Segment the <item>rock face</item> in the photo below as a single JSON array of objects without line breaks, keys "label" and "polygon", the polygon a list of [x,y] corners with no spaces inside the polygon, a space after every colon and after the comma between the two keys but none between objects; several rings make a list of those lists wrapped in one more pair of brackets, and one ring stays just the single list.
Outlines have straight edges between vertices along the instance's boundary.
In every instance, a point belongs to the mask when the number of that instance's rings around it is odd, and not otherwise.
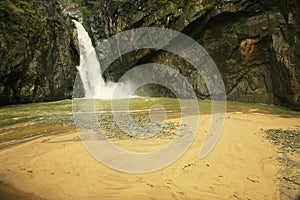
[{"label": "rock face", "polygon": [[[70,6],[65,9],[73,18],[80,19],[88,30],[95,45],[99,44],[103,39],[125,30],[141,27],[147,27],[151,26],[168,28],[179,31],[191,37],[197,41],[207,50],[217,65],[225,83],[228,99],[240,101],[270,103],[287,106],[300,111],[300,4],[298,0],[275,0],[271,1],[251,0],[178,0],[171,1],[162,0],[73,0]],[[29,102],[57,100],[71,97],[77,66],[79,62],[76,34],[70,17],[63,15],[61,6],[54,0],[20,0],[16,1],[8,0],[1,0],[0,6],[0,105]],[[181,58],[170,53],[151,49],[145,49],[138,51],[127,53],[113,63],[104,73],[104,78],[116,81],[128,70],[138,64],[154,62],[164,64],[173,68],[186,77],[195,90],[198,98],[209,98],[209,94],[203,79],[191,65]],[[151,91],[150,95],[157,96],[174,96],[171,91],[158,85],[147,85],[138,92]],[[84,15],[77,11],[78,6],[83,10]],[[64,4],[70,3],[70,1],[59,0]]]},{"label": "rock face", "polygon": [[53,0],[33,0],[21,1],[2,0],[0,3],[0,83],[0,105],[44,101],[49,101],[70,98],[72,94],[73,85],[76,73],[76,67],[79,63],[79,57],[76,43],[77,39],[74,30],[74,26],[70,19],[62,14],[62,10],[59,4]]},{"label": "rock face", "polygon": [[[133,1],[129,0],[121,1],[102,0],[96,12],[92,15],[84,19],[85,25],[89,30],[96,46],[101,40],[122,31],[135,28],[152,26],[170,28],[186,34],[200,43],[209,53],[217,65],[224,79],[228,99],[233,100],[251,102],[273,103],[288,106],[294,109],[300,110],[300,2],[296,0],[253,1],[249,0],[228,0],[202,1],[194,0],[186,1],[182,0],[170,1],[163,0]],[[104,74],[107,78],[116,80],[129,69],[138,63],[157,62],[171,66],[187,77],[189,81],[196,91],[198,97],[203,98],[209,97],[208,91],[202,78],[190,65],[183,60],[166,52],[153,52],[153,50],[141,50],[143,51],[129,53],[116,60]],[[151,89],[153,96],[173,96],[167,89],[154,85],[146,86]]]}]

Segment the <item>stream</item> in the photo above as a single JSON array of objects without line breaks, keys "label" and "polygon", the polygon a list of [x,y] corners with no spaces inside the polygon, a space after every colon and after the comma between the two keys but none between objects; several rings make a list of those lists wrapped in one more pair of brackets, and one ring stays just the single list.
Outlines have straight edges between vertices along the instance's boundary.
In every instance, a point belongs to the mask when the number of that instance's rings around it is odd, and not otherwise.
[{"label": "stream", "polygon": [[[0,107],[0,149],[2,149],[43,136],[72,132],[76,131],[73,118],[72,100],[62,100],[62,101],[16,105]],[[166,119],[179,118],[181,115],[181,110],[177,99],[171,98],[135,98],[128,100],[123,99],[113,100],[114,103],[121,104],[128,102],[129,112],[133,119],[142,123],[146,123],[149,118],[149,112],[153,106],[159,105],[163,107],[166,114]],[[265,114],[270,114],[279,115],[283,117],[287,117],[300,116],[299,112],[292,111],[285,108],[262,104],[231,102],[227,102],[227,113],[242,113]],[[108,126],[111,124],[112,110],[112,100],[95,100],[95,112],[101,125]],[[211,106],[210,101],[206,100],[207,101],[199,100],[200,115],[211,114]],[[186,112],[192,115],[195,113],[192,109],[184,112]],[[120,113],[127,111],[121,110],[113,110]]]}]

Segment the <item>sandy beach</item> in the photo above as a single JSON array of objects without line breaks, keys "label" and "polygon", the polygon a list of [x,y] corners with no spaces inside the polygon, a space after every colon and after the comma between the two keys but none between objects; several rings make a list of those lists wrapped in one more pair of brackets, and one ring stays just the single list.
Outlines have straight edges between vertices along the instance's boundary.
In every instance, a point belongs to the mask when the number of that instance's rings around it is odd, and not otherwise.
[{"label": "sandy beach", "polygon": [[[200,125],[195,139],[191,146],[182,157],[169,166],[158,171],[144,174],[132,174],[120,172],[109,168],[98,161],[89,154],[79,139],[75,130],[69,132],[38,138],[0,151],[0,181],[30,196],[45,199],[204,199],[255,199],[259,200],[266,199],[289,199],[280,192],[280,181],[282,177],[280,173],[285,167],[276,159],[280,154],[278,147],[274,146],[264,136],[264,130],[272,128],[292,129],[299,128],[300,118],[288,118],[272,115],[245,114],[227,113],[224,129],[219,141],[211,153],[203,159],[198,158],[199,150],[209,126],[210,115],[201,115]],[[122,148],[132,151],[152,151],[170,142],[167,138],[157,138],[142,140],[129,139],[112,140],[112,142]],[[299,155],[295,155],[296,162],[300,162]]]}]

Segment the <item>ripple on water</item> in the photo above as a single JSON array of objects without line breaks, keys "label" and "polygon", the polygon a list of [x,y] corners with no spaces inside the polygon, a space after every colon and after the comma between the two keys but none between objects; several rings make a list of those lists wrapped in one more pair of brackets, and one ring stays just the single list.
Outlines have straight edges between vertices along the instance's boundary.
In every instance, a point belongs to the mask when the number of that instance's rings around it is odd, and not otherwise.
[{"label": "ripple on water", "polygon": [[[36,137],[40,137],[46,135],[60,133],[74,129],[72,100],[64,100],[62,101],[8,106],[4,107],[0,107],[0,149],[10,144],[13,144],[29,140]],[[128,113],[134,118],[138,119],[142,126],[146,126],[152,106],[157,105],[161,105],[167,113],[167,120],[181,117],[181,109],[192,115],[194,110],[189,110],[189,108],[181,107],[177,99],[173,98],[133,98],[129,100],[124,99],[116,100],[113,103],[122,108],[123,104],[127,103],[129,108]],[[238,114],[249,113],[261,115],[266,114],[275,114],[281,116],[292,116],[299,117],[300,113],[283,108],[269,105],[233,102],[227,102],[227,109],[228,113],[233,113]],[[97,115],[112,115],[112,101],[108,100],[101,100],[97,99],[93,101],[95,108],[95,112]],[[211,102],[206,100],[207,101],[199,101],[199,106],[202,114],[211,114]],[[84,104],[88,100],[80,99],[76,99],[75,102]],[[124,109],[113,111],[116,113],[120,114],[124,113]],[[101,121],[111,121],[114,118],[106,119],[107,116]],[[110,125],[104,123],[104,124],[104,129]],[[110,128],[107,132],[113,132]],[[178,129],[177,125],[173,125]],[[101,120],[101,117],[97,119]],[[158,129],[162,127],[157,127]]]}]

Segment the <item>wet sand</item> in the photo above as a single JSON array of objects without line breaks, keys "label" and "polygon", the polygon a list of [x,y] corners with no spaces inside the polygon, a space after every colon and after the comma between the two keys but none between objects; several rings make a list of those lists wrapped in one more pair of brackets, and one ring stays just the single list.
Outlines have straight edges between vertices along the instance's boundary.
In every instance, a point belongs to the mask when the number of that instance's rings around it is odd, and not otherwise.
[{"label": "wet sand", "polygon": [[34,123],[30,123],[26,122],[28,123],[21,123],[1,129],[0,142],[0,150],[3,149],[8,148],[17,144],[23,143],[40,137],[52,135],[58,135],[62,133],[75,132],[76,128],[72,126],[68,126],[49,124],[42,122]]},{"label": "wet sand", "polygon": [[[28,194],[29,193],[45,199],[260,199],[285,199],[280,192],[280,171],[285,168],[277,159],[280,153],[279,149],[264,138],[264,130],[275,128],[292,129],[300,125],[300,118],[285,118],[273,115],[243,114],[236,114],[232,113],[227,115],[223,132],[219,141],[211,153],[203,159],[198,158],[199,149],[204,139],[209,126],[210,115],[201,115],[200,125],[194,142],[185,154],[171,165],[158,171],[144,174],[131,174],[119,172],[109,168],[98,161],[89,154],[79,139],[75,131],[53,135],[41,137],[0,151],[0,181]],[[112,141],[118,146],[127,150],[141,152],[154,150],[169,142],[169,138],[153,138],[145,140],[123,139]],[[299,156],[295,156],[296,161],[300,162]]]},{"label": "wet sand", "polygon": [[18,190],[9,185],[5,184],[1,182],[0,183],[0,199],[7,200],[20,200],[18,199],[27,200],[43,200],[42,198],[38,197],[33,194],[29,193],[26,193],[20,190]]}]

